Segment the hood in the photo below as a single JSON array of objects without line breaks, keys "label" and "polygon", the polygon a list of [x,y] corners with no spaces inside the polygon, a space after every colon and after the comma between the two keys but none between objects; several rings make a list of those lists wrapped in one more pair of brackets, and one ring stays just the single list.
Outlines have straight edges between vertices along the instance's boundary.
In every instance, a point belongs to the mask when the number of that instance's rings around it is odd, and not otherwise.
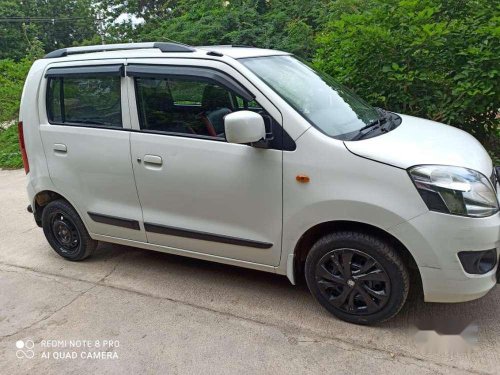
[{"label": "hood", "polygon": [[406,169],[415,165],[430,164],[450,165],[464,167],[478,171],[490,178],[493,168],[491,159],[482,145],[472,135],[453,127],[432,121],[405,115],[401,115],[402,123],[395,129],[385,134],[375,137],[357,141],[348,141],[344,142],[349,151],[359,156]]}]

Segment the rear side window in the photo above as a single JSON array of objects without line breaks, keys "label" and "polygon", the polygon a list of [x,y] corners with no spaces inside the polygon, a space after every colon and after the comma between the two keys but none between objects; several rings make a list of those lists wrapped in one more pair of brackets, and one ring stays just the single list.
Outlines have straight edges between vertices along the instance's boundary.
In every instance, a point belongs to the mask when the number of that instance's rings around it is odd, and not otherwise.
[{"label": "rear side window", "polygon": [[58,124],[73,125],[90,125],[108,127],[122,127],[120,80],[119,76],[102,76],[98,77],[49,77],[47,99],[47,109],[49,122]]}]

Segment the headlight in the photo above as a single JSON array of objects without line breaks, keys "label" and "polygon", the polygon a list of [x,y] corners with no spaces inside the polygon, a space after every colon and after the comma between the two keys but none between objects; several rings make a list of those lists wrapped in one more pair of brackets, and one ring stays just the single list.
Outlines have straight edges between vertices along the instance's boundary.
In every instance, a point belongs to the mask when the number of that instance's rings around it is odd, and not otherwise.
[{"label": "headlight", "polygon": [[421,196],[430,210],[451,214],[475,217],[485,217],[495,214],[499,209],[498,201],[494,190],[489,179],[480,173],[470,169],[459,167],[435,165],[415,166],[408,171],[415,184]]}]

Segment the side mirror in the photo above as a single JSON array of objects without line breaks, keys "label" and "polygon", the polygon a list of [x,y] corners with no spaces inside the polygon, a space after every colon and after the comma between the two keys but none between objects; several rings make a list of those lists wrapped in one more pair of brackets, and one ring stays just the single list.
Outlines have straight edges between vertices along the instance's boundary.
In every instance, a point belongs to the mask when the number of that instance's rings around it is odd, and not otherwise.
[{"label": "side mirror", "polygon": [[263,117],[259,114],[251,111],[247,111],[243,110],[226,115],[224,118],[225,135],[228,142],[233,143],[241,144],[254,143],[265,139],[266,135],[266,131]]}]

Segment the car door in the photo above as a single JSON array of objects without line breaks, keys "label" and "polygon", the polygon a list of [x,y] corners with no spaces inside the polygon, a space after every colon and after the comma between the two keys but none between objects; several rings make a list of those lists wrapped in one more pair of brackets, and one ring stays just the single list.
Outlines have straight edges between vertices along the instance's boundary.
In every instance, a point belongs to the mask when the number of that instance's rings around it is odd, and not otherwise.
[{"label": "car door", "polygon": [[224,72],[225,64],[212,62],[210,67],[186,66],[172,60],[171,65],[139,65],[129,60],[127,67],[128,90],[135,95],[136,112],[131,111],[132,126],[140,131],[131,133],[131,146],[134,172],[143,214],[147,238],[150,243],[194,252],[268,265],[278,265],[281,251],[282,213],[282,148],[276,144],[267,149],[238,144],[230,144],[225,141],[223,120],[224,114],[243,109],[250,109],[264,114],[269,126],[278,126],[281,119],[278,111],[262,96],[256,97],[235,79]]},{"label": "car door", "polygon": [[40,97],[40,133],[51,179],[58,193],[64,196],[77,210],[91,233],[103,236],[147,242],[145,232],[141,226],[142,216],[133,174],[130,151],[130,125],[126,92],[124,78],[124,60],[113,60],[100,65],[93,62],[92,66],[82,65],[82,62],[62,65],[58,64],[50,65],[46,71]]}]

